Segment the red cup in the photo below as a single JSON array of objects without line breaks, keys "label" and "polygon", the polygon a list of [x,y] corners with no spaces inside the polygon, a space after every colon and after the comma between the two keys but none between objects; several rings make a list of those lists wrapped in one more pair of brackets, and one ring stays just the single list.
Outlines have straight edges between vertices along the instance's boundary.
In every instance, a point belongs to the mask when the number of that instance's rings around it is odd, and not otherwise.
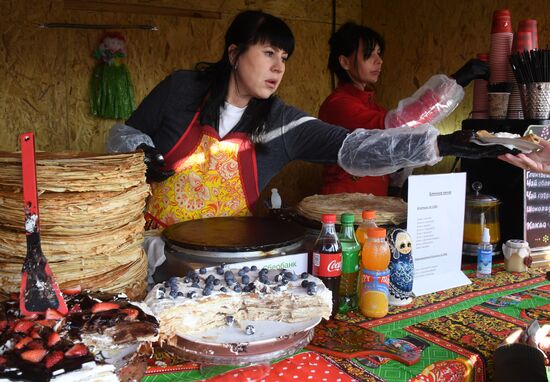
[{"label": "red cup", "polygon": [[516,46],[513,49],[514,52],[518,52],[529,51],[533,49],[532,42],[532,36],[531,32],[518,32],[515,36],[514,45]]},{"label": "red cup", "polygon": [[493,13],[493,17],[495,17],[506,16],[511,17],[511,15],[509,9],[505,9],[507,8],[500,10],[495,10]]},{"label": "red cup", "polygon": [[513,32],[512,28],[511,17],[507,16],[501,16],[497,17],[494,17],[492,23],[492,27],[491,32],[492,34],[497,33],[511,33]]},{"label": "red cup", "polygon": [[482,61],[487,62],[489,61],[489,54],[487,53],[478,53],[477,56],[478,59]]},{"label": "red cup", "polygon": [[534,19],[526,19],[520,21],[518,27],[518,32],[529,32],[531,33],[532,45],[532,49],[538,49],[538,42],[537,21]]}]

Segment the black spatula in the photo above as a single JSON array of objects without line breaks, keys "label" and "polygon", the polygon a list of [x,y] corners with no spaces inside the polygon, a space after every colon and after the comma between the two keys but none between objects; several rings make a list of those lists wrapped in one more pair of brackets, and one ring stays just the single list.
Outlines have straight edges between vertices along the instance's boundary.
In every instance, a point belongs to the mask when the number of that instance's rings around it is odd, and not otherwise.
[{"label": "black spatula", "polygon": [[22,278],[20,292],[20,309],[23,315],[44,314],[49,307],[64,315],[69,311],[58,287],[53,277],[52,272],[42,251],[40,243],[39,224],[39,215],[37,191],[34,136],[30,133],[25,133],[20,135],[22,158],[22,171],[25,220],[25,227],[27,246],[27,251],[22,270]]}]

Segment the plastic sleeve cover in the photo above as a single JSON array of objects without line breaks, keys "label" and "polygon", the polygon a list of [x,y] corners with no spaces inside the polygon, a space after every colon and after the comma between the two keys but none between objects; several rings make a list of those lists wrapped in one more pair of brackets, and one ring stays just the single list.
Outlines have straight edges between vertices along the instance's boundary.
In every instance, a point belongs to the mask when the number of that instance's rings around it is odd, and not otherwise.
[{"label": "plastic sleeve cover", "polygon": [[346,137],[338,153],[338,164],[346,171],[355,176],[378,176],[392,173],[402,168],[415,167],[426,165],[433,165],[442,159],[438,154],[437,142],[438,130],[431,125],[425,124],[413,129],[405,126],[393,129],[377,130],[357,129]]},{"label": "plastic sleeve cover", "polygon": [[414,128],[427,123],[434,125],[438,123],[452,113],[464,97],[464,89],[453,79],[445,75],[434,75],[410,97],[400,101],[397,108],[388,112],[385,118],[385,128],[391,128],[405,126]]},{"label": "plastic sleeve cover", "polygon": [[109,153],[122,153],[135,151],[139,145],[144,143],[154,148],[155,146],[150,136],[130,126],[123,124],[115,124],[110,130],[107,138],[106,147],[106,151]]}]

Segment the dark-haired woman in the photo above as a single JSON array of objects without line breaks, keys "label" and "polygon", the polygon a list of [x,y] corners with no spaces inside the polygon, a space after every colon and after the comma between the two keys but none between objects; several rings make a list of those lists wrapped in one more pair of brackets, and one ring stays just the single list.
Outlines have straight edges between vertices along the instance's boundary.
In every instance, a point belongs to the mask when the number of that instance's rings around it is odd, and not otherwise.
[{"label": "dark-haired woman", "polygon": [[[476,60],[471,61],[451,78],[442,75],[434,77],[412,97],[401,102],[397,110],[388,111],[375,101],[373,87],[377,82],[382,71],[383,57],[385,46],[382,36],[370,28],[349,22],[342,25],[329,39],[330,51],[328,66],[330,70],[338,79],[339,85],[326,99],[319,109],[319,118],[326,122],[344,127],[351,131],[358,129],[379,129],[403,126],[415,127],[425,123],[435,124],[451,113],[463,97],[462,87],[467,85],[474,78],[488,75],[488,65]],[[390,181],[389,175],[360,177],[349,174],[337,165],[327,165],[323,170],[323,182],[322,193],[327,194],[353,192],[371,193],[380,196],[387,195]]]},{"label": "dark-haired woman", "polygon": [[[154,225],[165,227],[177,222],[207,217],[248,215],[263,188],[290,161],[297,159],[318,163],[337,163],[357,175],[376,174],[394,171],[399,168],[437,163],[443,155],[462,155],[473,157],[498,154],[465,142],[460,134],[440,136],[436,128],[426,125],[413,131],[409,128],[397,129],[392,135],[380,130],[359,130],[350,135],[346,129],[323,122],[285,103],[274,95],[283,77],[286,62],[294,50],[294,38],[288,26],[280,19],[260,11],[245,11],[236,16],[225,35],[225,46],[222,58],[215,64],[201,66],[199,71],[178,71],[170,75],[154,88],[124,125],[116,125],[111,129],[107,145],[109,152],[144,150],[148,167],[147,176],[152,183],[152,194],[147,203],[146,219]],[[396,145],[400,148],[389,153],[384,150]]]}]

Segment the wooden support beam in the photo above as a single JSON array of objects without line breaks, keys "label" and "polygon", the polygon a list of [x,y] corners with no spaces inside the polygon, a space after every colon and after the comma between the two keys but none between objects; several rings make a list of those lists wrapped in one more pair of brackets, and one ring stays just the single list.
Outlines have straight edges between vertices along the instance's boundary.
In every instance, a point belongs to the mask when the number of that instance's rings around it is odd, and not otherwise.
[{"label": "wooden support beam", "polygon": [[173,7],[158,6],[145,4],[125,3],[120,3],[103,1],[64,0],[64,9],[86,11],[106,12],[133,13],[153,15],[161,15],[187,17],[213,19],[221,19],[221,12],[197,10],[192,10]]}]

